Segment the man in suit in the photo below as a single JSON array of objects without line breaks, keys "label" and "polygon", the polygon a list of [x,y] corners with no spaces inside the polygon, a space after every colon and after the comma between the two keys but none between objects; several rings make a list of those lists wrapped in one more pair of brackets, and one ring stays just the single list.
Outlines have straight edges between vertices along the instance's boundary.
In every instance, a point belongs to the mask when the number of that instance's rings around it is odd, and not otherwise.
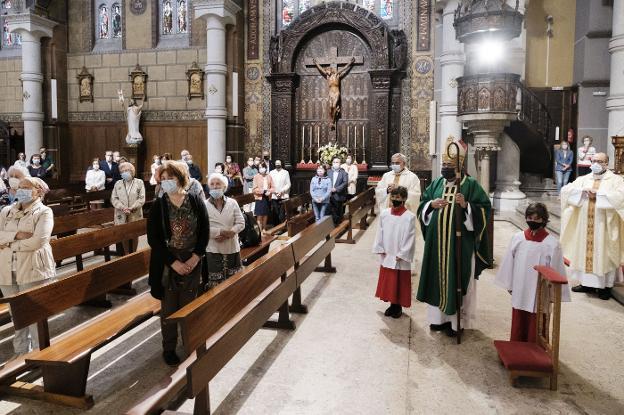
[{"label": "man in suit", "polygon": [[186,155],[186,161],[185,161],[189,168],[189,173],[190,177],[196,180],[201,183],[203,178],[200,168],[198,165],[194,164],[192,155],[190,153]]},{"label": "man in suit", "polygon": [[113,151],[109,150],[105,152],[105,159],[100,161],[100,169],[106,174],[106,180],[105,189],[112,189],[117,181],[121,179],[120,172],[119,174],[118,164],[114,162],[113,157]]},{"label": "man in suit", "polygon": [[328,173],[328,176],[332,183],[332,187],[330,201],[330,211],[335,225],[338,225],[342,221],[344,213],[343,210],[343,204],[347,198],[347,189],[349,178],[347,173],[341,166],[341,159],[337,157],[333,159],[332,166]]},{"label": "man in suit", "polygon": [[270,171],[275,169],[275,166],[273,161],[271,160],[270,159],[269,151],[265,151],[267,150],[263,151],[263,161],[267,166],[267,172],[271,172]]}]

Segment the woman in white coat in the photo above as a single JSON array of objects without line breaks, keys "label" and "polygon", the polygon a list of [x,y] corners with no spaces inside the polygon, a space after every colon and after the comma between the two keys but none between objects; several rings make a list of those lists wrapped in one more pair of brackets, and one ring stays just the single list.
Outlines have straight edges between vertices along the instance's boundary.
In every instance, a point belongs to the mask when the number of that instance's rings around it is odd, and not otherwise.
[{"label": "woman in white coat", "polygon": [[[5,297],[25,290],[39,284],[44,280],[55,277],[55,264],[51,247],[49,242],[54,224],[53,211],[42,203],[42,199],[49,188],[40,178],[25,177],[20,182],[16,194],[16,203],[2,209],[0,213],[0,288]],[[29,327],[16,331],[13,342],[15,354],[19,355],[27,353],[38,347],[36,324]]]},{"label": "woman in white coat", "polygon": [[111,195],[111,203],[115,209],[114,224],[118,225],[137,221],[143,218],[143,210],[142,208],[145,203],[145,187],[144,183],[141,179],[135,178],[135,168],[131,163],[125,162],[120,165],[119,169],[122,179],[116,182]]}]

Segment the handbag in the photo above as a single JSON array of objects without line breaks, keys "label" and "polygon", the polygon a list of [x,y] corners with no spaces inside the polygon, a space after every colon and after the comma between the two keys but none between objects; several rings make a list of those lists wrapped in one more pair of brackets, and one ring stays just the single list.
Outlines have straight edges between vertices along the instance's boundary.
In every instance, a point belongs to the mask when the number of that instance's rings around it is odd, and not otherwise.
[{"label": "handbag", "polygon": [[239,234],[239,241],[241,248],[244,248],[261,245],[261,232],[258,224],[256,219],[251,212],[242,212],[245,222],[245,227]]}]

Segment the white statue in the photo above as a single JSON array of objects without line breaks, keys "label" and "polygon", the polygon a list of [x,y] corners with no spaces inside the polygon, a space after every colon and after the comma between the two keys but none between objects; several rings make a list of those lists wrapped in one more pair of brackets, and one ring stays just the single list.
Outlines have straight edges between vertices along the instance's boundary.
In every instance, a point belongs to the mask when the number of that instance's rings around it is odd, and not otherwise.
[{"label": "white statue", "polygon": [[[139,130],[140,119],[142,110],[143,104],[137,105],[134,99],[129,99],[127,108],[125,108],[127,116],[126,118],[127,120],[128,132],[126,138],[127,144],[132,145],[136,145],[140,144],[144,140]],[[122,90],[118,90],[119,101],[122,106],[126,105],[125,104],[125,99]]]}]

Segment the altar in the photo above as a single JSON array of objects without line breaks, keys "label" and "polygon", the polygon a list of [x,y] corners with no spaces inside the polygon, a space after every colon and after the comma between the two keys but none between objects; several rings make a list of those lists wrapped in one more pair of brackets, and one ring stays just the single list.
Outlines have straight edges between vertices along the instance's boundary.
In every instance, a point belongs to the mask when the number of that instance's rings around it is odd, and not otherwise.
[{"label": "altar", "polygon": [[309,180],[316,169],[323,147],[331,144],[345,148],[358,166],[360,173],[358,190],[365,188],[368,176],[378,176],[389,170],[390,156],[400,150],[401,79],[406,75],[403,69],[407,54],[405,36],[402,31],[390,30],[382,20],[366,9],[347,3],[329,2],[310,8],[272,39],[270,49],[271,73],[267,78],[271,85],[271,128],[272,158],[282,160],[284,165],[291,173],[294,193],[307,191]]}]

